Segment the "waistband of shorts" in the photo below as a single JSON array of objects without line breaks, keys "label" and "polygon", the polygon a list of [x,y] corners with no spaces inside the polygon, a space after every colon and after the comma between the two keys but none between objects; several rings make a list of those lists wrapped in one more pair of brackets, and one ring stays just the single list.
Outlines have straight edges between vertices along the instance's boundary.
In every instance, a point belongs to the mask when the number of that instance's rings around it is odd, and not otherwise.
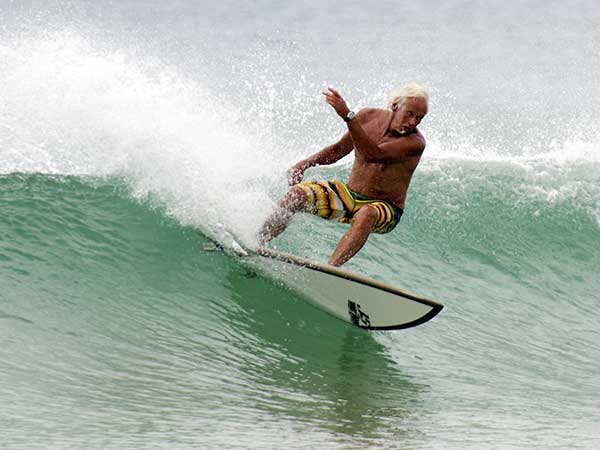
[{"label": "waistband of shorts", "polygon": [[403,214],[404,210],[393,203],[388,201],[369,197],[351,190],[346,184],[346,187],[355,200],[368,201],[373,201],[384,202],[390,205],[395,211],[401,213],[399,214]]}]

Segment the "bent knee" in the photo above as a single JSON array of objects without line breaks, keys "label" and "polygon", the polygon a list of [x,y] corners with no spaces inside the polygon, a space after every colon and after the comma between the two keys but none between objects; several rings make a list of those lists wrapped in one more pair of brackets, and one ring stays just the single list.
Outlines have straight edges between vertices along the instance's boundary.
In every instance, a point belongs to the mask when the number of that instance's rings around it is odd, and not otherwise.
[{"label": "bent knee", "polygon": [[362,226],[366,226],[370,228],[374,227],[379,217],[379,212],[375,208],[368,205],[364,205],[366,206],[361,207],[354,217],[355,223]]},{"label": "bent knee", "polygon": [[306,193],[300,187],[296,186],[292,186],[284,196],[280,202],[279,206],[293,212],[298,212],[306,210],[307,198]]}]

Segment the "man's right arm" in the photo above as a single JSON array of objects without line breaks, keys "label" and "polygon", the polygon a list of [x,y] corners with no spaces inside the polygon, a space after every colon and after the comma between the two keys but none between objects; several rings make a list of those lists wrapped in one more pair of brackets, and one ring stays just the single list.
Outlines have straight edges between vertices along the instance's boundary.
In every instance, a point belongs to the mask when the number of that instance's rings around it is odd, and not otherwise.
[{"label": "man's right arm", "polygon": [[325,148],[305,159],[298,162],[288,170],[288,182],[290,186],[298,183],[302,181],[305,170],[311,167],[322,165],[328,165],[336,162],[351,152],[354,146],[352,139],[349,133],[346,133],[339,141]]}]

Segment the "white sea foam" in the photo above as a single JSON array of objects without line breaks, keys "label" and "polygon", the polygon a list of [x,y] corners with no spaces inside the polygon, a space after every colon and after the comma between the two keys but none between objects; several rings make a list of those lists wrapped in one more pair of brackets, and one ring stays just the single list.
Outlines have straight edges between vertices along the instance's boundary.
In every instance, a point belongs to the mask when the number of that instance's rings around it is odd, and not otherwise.
[{"label": "white sea foam", "polygon": [[135,197],[157,199],[182,223],[196,225],[209,232],[224,227],[249,240],[272,205],[267,193],[270,183],[282,181],[285,165],[270,148],[269,142],[244,130],[240,123],[239,110],[217,102],[202,85],[158,64],[140,63],[118,52],[100,51],[84,39],[72,33],[59,33],[45,39],[22,42],[13,48],[2,47],[3,68],[0,72],[0,84],[5,85],[0,133],[0,173],[26,172],[101,177],[120,176],[127,180]]}]

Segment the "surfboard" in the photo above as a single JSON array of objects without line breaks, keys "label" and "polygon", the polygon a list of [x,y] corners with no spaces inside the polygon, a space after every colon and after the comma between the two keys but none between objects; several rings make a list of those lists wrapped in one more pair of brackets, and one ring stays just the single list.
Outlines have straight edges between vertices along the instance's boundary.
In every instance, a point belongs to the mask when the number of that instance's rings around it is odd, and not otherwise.
[{"label": "surfboard", "polygon": [[242,262],[250,265],[266,276],[279,282],[306,300],[337,318],[361,328],[371,330],[393,330],[409,328],[425,323],[437,315],[442,310],[443,305],[434,300],[412,294],[385,283],[337,267],[267,248],[249,249],[237,245],[241,248],[233,251]]}]

